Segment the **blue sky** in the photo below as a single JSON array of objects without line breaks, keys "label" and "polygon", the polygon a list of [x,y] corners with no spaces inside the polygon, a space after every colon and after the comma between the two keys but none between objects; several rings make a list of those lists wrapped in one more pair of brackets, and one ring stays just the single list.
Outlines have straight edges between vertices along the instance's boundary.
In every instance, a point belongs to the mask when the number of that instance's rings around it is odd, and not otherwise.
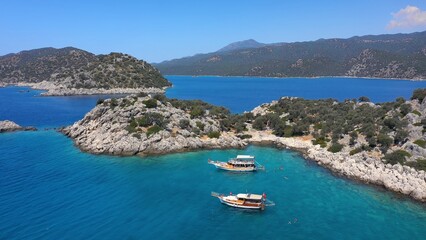
[{"label": "blue sky", "polygon": [[399,0],[360,0],[354,1],[338,0],[299,0],[225,1],[221,0],[209,1],[170,1],[166,0],[136,1],[123,0],[119,1],[95,1],[65,0],[61,1],[11,0],[2,2],[0,6],[0,55],[24,50],[50,46],[57,47],[74,46],[98,54],[105,54],[113,51],[127,53],[150,62],[155,62],[188,56],[198,53],[212,52],[230,43],[251,38],[263,43],[307,41],[323,38],[345,38],[360,35],[421,31],[426,30],[426,0],[403,1]]}]

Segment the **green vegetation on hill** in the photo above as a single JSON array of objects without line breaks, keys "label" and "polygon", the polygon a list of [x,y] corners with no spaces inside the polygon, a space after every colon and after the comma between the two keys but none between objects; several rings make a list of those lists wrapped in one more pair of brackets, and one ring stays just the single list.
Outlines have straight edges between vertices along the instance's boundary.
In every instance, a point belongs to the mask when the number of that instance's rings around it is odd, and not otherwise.
[{"label": "green vegetation on hill", "polygon": [[241,49],[237,48],[226,51],[221,51],[166,61],[155,65],[163,74],[178,75],[211,75],[234,76],[259,76],[284,77],[346,76],[394,78],[426,78],[426,32],[418,33],[354,37],[347,39],[322,39],[310,42],[280,43]]},{"label": "green vegetation on hill", "polygon": [[[426,145],[426,139],[423,135],[426,131],[425,104],[419,101],[425,97],[421,93],[426,92],[425,89],[418,89],[413,93],[412,100],[408,101],[399,97],[395,101],[375,104],[368,101],[366,97],[342,101],[331,99],[309,100],[298,98],[284,97],[270,104],[265,104],[248,113],[240,114],[232,114],[226,108],[215,106],[199,100],[186,100],[170,99],[161,94],[150,97],[143,95],[117,99],[106,100],[99,103],[115,111],[119,108],[125,108],[128,124],[125,129],[136,138],[145,132],[148,137],[164,130],[172,136],[178,132],[187,136],[207,136],[211,138],[220,138],[223,132],[232,132],[241,139],[251,138],[252,130],[266,130],[279,137],[292,137],[303,136],[307,139],[311,139],[312,143],[333,153],[344,152],[350,155],[362,153],[382,158],[387,163],[409,165],[419,169],[424,168],[424,149]],[[143,113],[131,116],[131,112],[138,112]],[[138,107],[131,109],[136,102]]]},{"label": "green vegetation on hill", "polygon": [[47,48],[25,51],[15,54],[11,54],[0,57],[0,82],[8,83],[29,82],[35,82],[47,81],[63,85],[69,88],[102,88],[106,89],[117,88],[147,88],[149,87],[160,88],[172,85],[159,72],[159,71],[146,62],[137,59],[129,55],[120,53],[111,53],[107,55],[97,55],[78,49],[69,47],[60,49]]}]

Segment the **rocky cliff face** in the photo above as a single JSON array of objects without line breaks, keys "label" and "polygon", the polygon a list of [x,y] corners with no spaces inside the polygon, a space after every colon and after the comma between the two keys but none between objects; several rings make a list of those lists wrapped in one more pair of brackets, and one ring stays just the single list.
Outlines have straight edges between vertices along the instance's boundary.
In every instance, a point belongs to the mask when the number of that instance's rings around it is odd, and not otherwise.
[{"label": "rocky cliff face", "polygon": [[154,154],[160,154],[201,149],[224,148],[239,148],[245,146],[244,142],[232,134],[225,133],[216,138],[206,136],[210,133],[220,131],[219,122],[215,117],[208,114],[204,116],[191,117],[190,113],[175,107],[169,102],[166,101],[162,102],[148,96],[146,97],[128,96],[130,97],[119,99],[109,99],[98,105],[81,120],[62,130],[65,134],[74,139],[76,145],[85,150],[94,153],[100,153],[117,155]]},{"label": "rocky cliff face", "polygon": [[[133,89],[154,88],[161,89],[172,85],[156,69],[146,62],[137,59],[129,55],[120,53],[113,53],[106,55],[97,55],[75,48],[64,48],[60,49],[48,48],[25,51],[0,57],[0,82],[4,84],[14,84],[21,83],[32,84],[49,83],[55,86],[47,89],[60,89],[64,92],[70,89],[89,89],[93,92],[98,92],[103,93],[103,90],[118,89]],[[75,91],[71,91],[70,94],[75,93]]]}]

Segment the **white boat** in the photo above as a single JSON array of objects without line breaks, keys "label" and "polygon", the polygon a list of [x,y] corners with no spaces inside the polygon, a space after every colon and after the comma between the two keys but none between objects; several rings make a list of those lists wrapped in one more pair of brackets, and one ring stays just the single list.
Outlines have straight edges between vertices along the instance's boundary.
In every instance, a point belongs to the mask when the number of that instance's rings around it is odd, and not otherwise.
[{"label": "white boat", "polygon": [[260,169],[264,169],[264,167],[258,164],[256,164],[255,157],[250,155],[237,155],[237,157],[233,158],[226,162],[208,160],[208,163],[214,165],[216,168],[229,171],[248,172],[256,171],[256,170]]},{"label": "white boat", "polygon": [[234,195],[231,194],[226,196],[226,195],[213,192],[212,191],[211,195],[218,198],[222,204],[224,204],[232,207],[245,209],[264,210],[266,206],[272,206],[276,205],[273,202],[266,199],[266,194],[262,194],[262,195],[259,194],[241,193]]}]

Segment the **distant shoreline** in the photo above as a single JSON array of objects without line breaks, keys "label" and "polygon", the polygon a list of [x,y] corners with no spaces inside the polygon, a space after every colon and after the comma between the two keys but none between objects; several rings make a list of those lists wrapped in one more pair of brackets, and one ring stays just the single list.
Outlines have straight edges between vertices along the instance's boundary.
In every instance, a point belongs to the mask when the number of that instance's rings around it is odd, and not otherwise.
[{"label": "distant shoreline", "polygon": [[41,81],[43,82],[35,83],[22,82],[14,83],[0,83],[0,87],[14,86],[19,87],[28,87],[34,90],[40,90],[45,92],[40,93],[41,96],[78,96],[101,95],[112,95],[133,94],[137,94],[142,92],[147,93],[163,94],[168,87],[160,88],[113,88],[109,89],[97,88],[90,89],[84,88],[67,88],[61,85],[57,85],[53,83],[45,81]]},{"label": "distant shoreline", "polygon": [[358,79],[371,80],[369,79],[376,80],[391,80],[404,81],[408,81],[419,82],[426,81],[426,79],[414,79],[394,78],[388,78],[368,77],[344,76],[326,76],[306,77],[278,77],[258,76],[236,76],[210,75],[164,75],[166,78],[170,76],[173,77],[173,76],[182,77],[190,77],[194,78],[201,77],[220,77],[241,78],[259,78],[280,79],[311,79],[332,78],[343,78],[354,79]]}]

